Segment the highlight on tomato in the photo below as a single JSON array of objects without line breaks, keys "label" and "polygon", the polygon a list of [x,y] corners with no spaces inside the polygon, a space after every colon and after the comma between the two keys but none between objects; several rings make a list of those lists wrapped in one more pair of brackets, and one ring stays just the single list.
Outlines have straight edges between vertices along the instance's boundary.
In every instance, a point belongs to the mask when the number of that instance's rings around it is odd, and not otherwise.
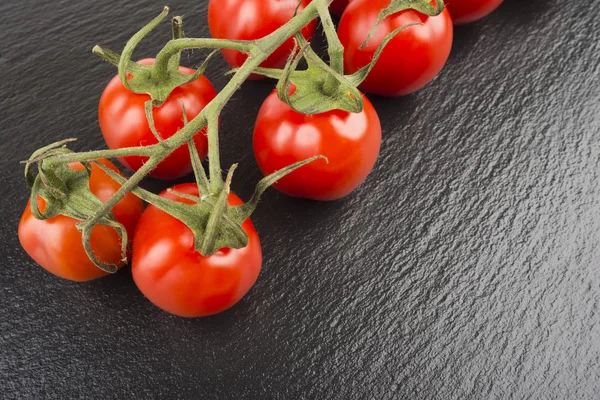
[{"label": "highlight on tomato", "polygon": [[[109,83],[102,94],[99,105],[99,120],[102,133],[107,144],[110,149],[116,149],[157,144],[158,140],[151,130],[146,116],[145,105],[150,98],[149,94],[140,94],[132,92],[125,87],[117,74]],[[156,130],[162,139],[167,139],[179,131],[184,125],[184,106],[187,119],[191,120],[199,114],[202,110],[217,94],[213,86],[206,77],[202,76],[191,82],[175,88],[163,104],[157,107],[153,107],[152,113]],[[187,144],[176,149],[155,168],[149,175],[155,178],[164,179],[174,179],[190,174],[193,170]],[[201,158],[205,158],[208,150],[206,127],[197,133],[193,139],[197,150]],[[148,157],[136,156],[119,157],[120,162],[131,170],[136,171],[143,166]],[[179,66],[179,71],[185,74],[192,75],[197,71],[184,67]],[[137,63],[144,65],[153,65],[155,59],[143,59]]]},{"label": "highlight on tomato", "polygon": [[[339,38],[344,47],[344,65],[346,74],[351,74],[370,63],[377,48],[388,34],[401,27],[411,24],[420,23],[421,25],[410,26],[399,33],[388,43],[371,71],[359,87],[364,91],[383,96],[402,96],[415,92],[431,82],[442,69],[448,59],[452,45],[453,35],[453,27],[450,15],[446,9],[438,16],[428,16],[412,9],[400,11],[384,19],[377,28],[373,36],[364,48],[360,48],[374,26],[380,11],[390,5],[391,0],[353,0],[344,11],[338,29]],[[432,0],[431,5],[436,3]]]},{"label": "highlight on tomato", "polygon": [[381,125],[377,114],[371,102],[363,95],[364,109],[358,113],[337,110],[311,115],[306,115],[295,111],[278,97],[277,92],[273,91],[264,102],[259,112],[253,133],[253,146],[256,159],[263,174],[267,175],[286,166],[316,155],[323,155],[328,160],[318,160],[302,167],[276,182],[273,186],[278,190],[290,196],[326,201],[339,199],[349,194],[363,182],[374,167],[381,145]]},{"label": "highlight on tomato", "polygon": [[[31,210],[29,200],[19,223],[18,234],[21,245],[33,260],[45,269],[55,275],[73,281],[87,281],[101,277],[109,274],[93,264],[86,253],[82,243],[82,233],[78,231],[76,225],[80,222],[70,217],[59,215],[46,220],[36,219]],[[92,229],[90,244],[95,255],[100,261],[120,267],[124,265],[122,258],[120,237],[114,228],[101,225],[97,225]],[[142,213],[143,205],[140,199],[129,193],[113,207],[112,212],[116,220],[126,228],[129,237],[132,238],[137,221]],[[89,181],[89,188],[94,195],[104,202],[120,189],[120,185],[112,179],[97,165],[93,164]],[[38,197],[37,201],[41,212],[45,211],[46,203],[42,197]],[[117,168],[107,160],[98,161],[118,173]],[[68,165],[74,170],[83,170],[83,165],[79,163],[73,163]]]},{"label": "highlight on tomato", "polygon": [[[309,4],[311,0],[260,0],[210,0],[208,8],[208,21],[211,34],[214,38],[234,40],[254,40],[259,39],[270,34],[285,24],[293,17],[297,7],[299,12]],[[260,67],[275,68],[280,68],[284,67],[288,58],[294,47],[294,38],[289,38],[262,63]],[[233,68],[238,68],[246,61],[247,55],[231,49],[222,49],[222,53],[229,65]],[[316,28],[316,22],[312,21],[301,32],[306,39],[310,40]],[[263,79],[263,76],[252,74],[249,79]]]},{"label": "highlight on tomato", "polygon": [[[140,218],[134,235],[133,246],[132,272],[135,283],[144,295],[158,307],[170,313],[184,317],[198,317],[211,315],[224,311],[238,302],[253,286],[260,272],[262,261],[262,253],[259,237],[250,219],[246,219],[241,226],[249,238],[247,246],[240,249],[223,248],[210,256],[204,256],[195,250],[193,233],[184,223],[153,205],[149,205]],[[192,200],[178,196],[175,192],[195,196],[199,194],[197,185],[189,183],[174,186],[171,191],[162,192],[161,196],[184,203],[193,204]],[[243,201],[231,192],[227,200],[230,206],[242,205]]]},{"label": "highlight on tomato", "polygon": [[447,0],[446,5],[451,15],[454,25],[460,25],[476,21],[492,13],[504,0]]}]

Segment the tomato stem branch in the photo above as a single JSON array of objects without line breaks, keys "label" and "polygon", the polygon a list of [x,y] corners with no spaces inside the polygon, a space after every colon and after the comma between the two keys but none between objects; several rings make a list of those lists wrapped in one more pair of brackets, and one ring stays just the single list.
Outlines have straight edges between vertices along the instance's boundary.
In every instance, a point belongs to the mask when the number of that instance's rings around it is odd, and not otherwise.
[{"label": "tomato stem branch", "polygon": [[208,154],[210,185],[210,190],[212,194],[217,194],[220,190],[223,184],[220,165],[219,142],[219,134],[218,130],[219,116],[218,112],[213,112],[209,114],[208,119],[207,132],[209,145]]},{"label": "tomato stem branch", "polygon": [[142,146],[125,148],[110,150],[100,150],[76,153],[67,153],[55,155],[47,158],[46,165],[54,166],[74,162],[82,162],[95,160],[105,158],[110,159],[119,157],[134,156],[151,156],[155,150],[154,149],[155,145],[150,146]]},{"label": "tomato stem branch", "polygon": [[[344,52],[344,48],[337,35],[336,30],[330,15],[327,5],[322,2],[317,2],[317,6],[323,29],[325,33],[328,44],[328,51],[331,69],[338,74],[343,75],[344,71],[343,56]],[[335,93],[340,84],[336,76],[330,75],[325,81],[323,88],[324,93],[328,95]]]},{"label": "tomato stem branch", "polygon": [[157,76],[167,75],[168,71],[168,67],[171,59],[179,55],[183,50],[187,50],[199,48],[208,49],[230,49],[235,50],[249,54],[255,50],[256,47],[253,41],[238,41],[222,39],[204,38],[180,38],[169,41],[157,55],[154,65]]}]

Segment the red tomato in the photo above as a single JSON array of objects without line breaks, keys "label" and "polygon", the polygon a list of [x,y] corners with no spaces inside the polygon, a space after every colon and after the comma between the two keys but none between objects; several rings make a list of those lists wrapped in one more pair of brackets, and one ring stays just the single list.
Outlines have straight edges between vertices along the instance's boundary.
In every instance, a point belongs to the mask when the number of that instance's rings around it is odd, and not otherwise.
[{"label": "red tomato", "polygon": [[[193,233],[185,224],[150,204],[144,212],[138,223],[134,238],[132,268],[133,277],[137,286],[150,301],[163,310],[182,317],[196,317],[212,315],[223,311],[234,305],[248,292],[255,282],[259,274],[262,262],[262,253],[259,237],[249,218],[241,225],[249,238],[248,245],[241,249],[223,248],[213,255],[206,257],[195,251]],[[173,190],[198,196],[197,185],[187,183],[174,186]],[[161,196],[190,204],[190,200],[181,198],[171,193],[163,192]],[[244,203],[235,195],[230,194],[228,200],[229,205],[240,205]]]},{"label": "red tomato", "polygon": [[267,175],[296,162],[318,155],[326,156],[329,161],[317,160],[298,169],[277,182],[274,186],[280,191],[291,196],[319,200],[335,200],[346,196],[363,182],[372,169],[378,156],[381,142],[381,128],[378,116],[370,101],[364,96],[364,109],[359,114],[338,110],[312,115],[306,115],[296,112],[278,98],[274,90],[262,105],[255,126],[253,140],[254,152],[259,166],[263,174]]},{"label": "red tomato", "polygon": [[[101,97],[99,107],[99,122],[105,140],[109,148],[114,149],[144,145],[152,145],[158,142],[149,127],[145,112],[145,103],[150,99],[149,95],[130,92],[122,84],[117,75],[108,84]],[[171,137],[184,126],[182,101],[189,121],[195,118],[202,110],[216,95],[216,91],[208,79],[202,76],[196,80],[176,88],[161,106],[152,110],[156,129],[164,139]],[[186,175],[193,171],[187,145],[183,145],[172,153],[153,170],[150,176],[162,179],[175,179]],[[202,158],[206,157],[208,146],[205,128],[195,135],[194,140],[198,152]],[[136,171],[145,163],[147,157],[128,156],[118,159],[129,169]],[[188,74],[193,74],[194,70],[180,66],[179,71]],[[155,59],[145,59],[138,62],[141,64],[152,65]]]},{"label": "red tomato", "polygon": [[459,25],[464,24],[478,20],[486,16],[492,12],[501,4],[503,0],[447,0],[446,5],[452,17],[452,19],[455,25]]},{"label": "red tomato", "polygon": [[331,11],[336,14],[341,15],[344,11],[347,5],[349,4],[350,0],[335,0],[331,3],[330,7]]},{"label": "red tomato", "polygon": [[452,46],[453,28],[449,13],[446,9],[438,16],[430,17],[413,10],[406,10],[395,14],[382,21],[371,40],[363,49],[359,49],[373,27],[380,11],[389,5],[391,0],[353,0],[346,9],[339,24],[338,35],[345,49],[345,69],[348,74],[353,73],[370,62],[378,46],[383,40],[385,36],[399,27],[420,21],[423,25],[410,27],[401,32],[389,42],[376,64],[360,87],[365,91],[384,96],[398,96],[413,93],[427,84],[440,72],[447,60]]},{"label": "red tomato", "polygon": [[[18,233],[21,245],[25,250],[37,263],[50,272],[60,277],[75,281],[87,281],[108,275],[89,260],[82,243],[82,234],[77,230],[76,225],[79,221],[69,217],[61,215],[45,220],[37,220],[32,213],[29,200],[19,223]],[[100,261],[122,267],[120,239],[114,228],[98,225],[93,228],[91,236],[91,242],[92,249]],[[132,238],[137,221],[142,213],[143,207],[142,201],[132,194],[128,194],[119,202],[115,205],[112,211],[117,221],[124,225],[130,238]],[[96,165],[92,165],[92,171],[89,183],[90,190],[103,202],[107,201],[121,186],[117,183]],[[38,196],[38,202],[41,212],[45,210],[46,202]],[[107,160],[100,160],[103,164],[118,172],[117,168]],[[80,170],[84,167],[77,162],[69,166],[75,170]]]},{"label": "red tomato", "polygon": [[[208,21],[211,34],[214,38],[237,40],[256,40],[268,35],[288,22],[294,15],[299,0],[210,0],[208,8]],[[262,67],[277,68],[283,68],[294,47],[294,41],[291,37],[261,64]],[[232,68],[240,67],[248,57],[244,54],[233,50],[223,49],[222,53],[229,64]],[[302,30],[302,34],[308,41],[313,36],[317,23],[313,21]],[[302,0],[298,12],[303,9],[309,4],[311,0]],[[250,79],[260,79],[264,77],[257,75],[251,75]]]}]

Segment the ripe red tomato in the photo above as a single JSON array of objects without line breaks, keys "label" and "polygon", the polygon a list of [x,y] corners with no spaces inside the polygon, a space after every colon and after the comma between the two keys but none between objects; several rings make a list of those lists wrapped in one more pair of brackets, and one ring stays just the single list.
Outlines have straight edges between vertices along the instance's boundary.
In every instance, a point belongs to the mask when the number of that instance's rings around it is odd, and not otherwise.
[{"label": "ripe red tomato", "polygon": [[376,64],[360,87],[365,91],[384,96],[397,96],[410,94],[420,89],[428,83],[441,71],[447,60],[452,46],[453,28],[449,13],[446,9],[438,16],[430,17],[413,10],[406,10],[395,14],[382,21],[371,40],[363,49],[359,49],[373,27],[381,10],[389,5],[391,0],[354,0],[348,6],[341,19],[338,30],[338,35],[345,49],[344,59],[346,73],[353,73],[370,62],[378,46],[387,34],[404,25],[420,22],[424,25],[408,27],[389,42]]},{"label": "ripe red tomato", "polygon": [[452,17],[453,23],[456,25],[464,24],[478,20],[486,16],[492,12],[501,4],[503,0],[447,0],[446,5]]},{"label": "ripe red tomato", "polygon": [[[288,22],[293,16],[299,1],[295,0],[210,0],[208,8],[208,21],[211,34],[214,38],[236,40],[256,40],[268,35]],[[261,64],[262,67],[277,68],[283,68],[294,47],[294,41],[291,37]],[[233,68],[239,67],[247,60],[247,55],[233,50],[223,49],[222,53],[229,64]],[[317,23],[313,21],[302,30],[303,35],[308,41],[313,36]],[[309,4],[311,0],[302,0],[298,12],[303,9]],[[262,76],[252,74],[250,79],[261,79]]]},{"label": "ripe red tomato", "polygon": [[[130,92],[122,84],[117,75],[109,83],[105,89],[100,100],[99,109],[99,122],[105,140],[109,148],[114,149],[144,145],[152,145],[158,142],[149,127],[145,112],[145,103],[150,99],[149,95]],[[196,80],[174,89],[166,101],[159,107],[155,107],[153,111],[154,122],[157,132],[165,139],[171,137],[184,126],[182,101],[189,121],[197,116],[202,110],[216,95],[216,91],[208,79],[202,76]],[[161,179],[175,179],[186,175],[193,171],[187,145],[183,145],[172,153],[153,170],[150,176]],[[206,157],[208,146],[205,128],[194,136],[194,142],[199,153],[202,158]],[[118,158],[129,169],[136,171],[143,165],[147,157],[130,156]],[[180,66],[179,71],[188,74],[193,74],[194,70]],[[152,65],[155,59],[145,59],[138,62],[141,64]]]},{"label": "ripe red tomato", "polygon": [[[194,239],[192,231],[180,221],[150,204],[144,212],[138,223],[134,238],[132,268],[133,277],[137,286],[150,301],[162,309],[178,316],[189,317],[207,316],[221,312],[234,305],[248,292],[255,282],[259,274],[262,262],[262,253],[259,237],[249,218],[241,225],[249,238],[248,245],[241,249],[224,248],[211,256],[203,256],[194,250]],[[198,190],[196,184],[180,184],[172,188],[176,191],[197,196]],[[190,204],[190,200],[181,198],[172,193],[163,192],[161,196]],[[244,203],[235,195],[230,194],[228,200],[229,205],[240,205]]]},{"label": "ripe red tomato", "polygon": [[331,3],[330,7],[331,11],[336,14],[341,15],[344,11],[347,5],[349,4],[350,0],[335,0]]},{"label": "ripe red tomato", "polygon": [[312,115],[299,114],[278,98],[277,94],[274,90],[267,98],[260,109],[254,130],[253,145],[257,162],[263,174],[267,175],[294,163],[318,155],[324,155],[329,161],[317,160],[298,169],[277,182],[273,186],[280,191],[291,196],[319,200],[335,200],[346,196],[363,182],[372,169],[377,159],[381,143],[381,128],[378,116],[370,101],[364,95],[364,109],[359,114],[338,110]]},{"label": "ripe red tomato", "polygon": [[[108,274],[97,267],[89,260],[82,243],[82,234],[77,230],[76,225],[79,221],[69,217],[61,215],[45,220],[37,220],[32,213],[29,200],[22,215],[18,230],[20,242],[25,251],[40,265],[50,272],[60,277],[75,281],[88,281]],[[122,267],[120,239],[114,228],[98,225],[93,228],[90,241],[93,251],[100,261]],[[113,207],[112,211],[117,221],[124,225],[130,238],[132,238],[137,221],[142,213],[143,207],[142,201],[132,194],[128,194]],[[89,182],[90,191],[102,201],[107,201],[121,186],[117,183],[96,165],[92,165],[92,170]],[[38,204],[41,211],[45,210],[46,202],[38,196]],[[117,172],[117,168],[107,160],[101,160],[102,163]],[[75,170],[80,170],[84,167],[78,163],[74,163],[69,166]]]}]

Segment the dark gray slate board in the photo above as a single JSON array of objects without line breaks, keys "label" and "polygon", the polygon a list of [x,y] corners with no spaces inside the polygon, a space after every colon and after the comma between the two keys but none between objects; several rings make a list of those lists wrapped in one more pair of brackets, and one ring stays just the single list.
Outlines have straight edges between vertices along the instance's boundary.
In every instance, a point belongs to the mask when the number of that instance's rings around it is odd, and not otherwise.
[{"label": "dark gray slate board", "polygon": [[[53,277],[34,264],[20,248],[15,230],[28,194],[19,163],[39,146],[67,137],[80,137],[75,149],[93,149],[103,145],[95,114],[99,95],[115,70],[90,54],[96,42],[119,51],[129,36],[158,12],[163,4],[148,0],[55,1],[7,0],[0,1],[0,163],[2,167],[0,303],[0,399],[78,398],[363,399],[480,399],[487,398],[592,399],[600,397],[600,186],[600,11],[593,0],[509,0],[490,18],[456,30],[455,48],[446,68],[434,82],[415,95],[398,99],[372,98],[385,128],[381,158],[366,184],[346,200],[330,204],[293,200],[271,190],[253,219],[262,237],[265,260],[259,281],[246,298],[230,311],[207,319],[185,320],[160,312],[137,291],[128,270],[90,284],[73,284]],[[224,163],[240,162],[233,189],[247,199],[260,175],[251,153],[252,122],[272,82],[246,84],[225,111],[222,121]],[[207,36],[206,1],[171,0],[169,5],[186,19],[188,35]],[[140,47],[139,57],[153,54],[169,33],[168,23]],[[224,62],[220,59],[208,74],[219,88],[226,83]],[[196,51],[184,60],[193,67],[202,59]]]}]

